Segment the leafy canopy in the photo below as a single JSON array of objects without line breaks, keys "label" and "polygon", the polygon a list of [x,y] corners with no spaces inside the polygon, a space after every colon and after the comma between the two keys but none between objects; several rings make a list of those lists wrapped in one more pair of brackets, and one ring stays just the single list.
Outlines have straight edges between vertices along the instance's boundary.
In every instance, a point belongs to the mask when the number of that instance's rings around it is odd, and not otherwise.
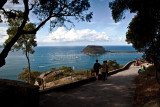
[{"label": "leafy canopy", "polygon": [[137,13],[137,15],[133,18],[128,27],[128,31],[126,34],[126,40],[128,43],[132,43],[134,48],[138,49],[136,50],[141,50],[145,52],[145,55],[144,55],[146,59],[153,58],[154,62],[155,63],[160,62],[160,39],[160,5],[159,7],[160,1],[158,0],[113,0],[115,1],[109,3],[111,4],[109,5],[112,10],[112,15],[115,22],[117,22],[124,18],[124,14],[126,10],[130,10],[131,13]]},{"label": "leafy canopy", "polygon": [[[36,34],[36,33],[41,27],[45,25],[45,23],[49,21],[51,30],[52,30],[52,28],[59,26],[65,26],[65,22],[73,23],[71,19],[74,18],[79,21],[90,21],[91,17],[92,19],[92,12],[86,12],[90,7],[90,5],[89,0],[23,0],[24,9],[23,13],[24,13],[23,19],[22,21],[18,27],[18,29],[14,36],[15,37],[12,37],[0,54],[0,67],[4,66],[5,64],[5,59],[7,56],[9,52],[12,47],[23,34]],[[0,11],[1,9],[0,15],[0,19],[2,23],[3,21],[1,17],[1,16],[5,16],[6,19],[10,19],[8,18],[15,19],[17,16],[17,14],[19,11],[13,8],[11,9],[7,9],[3,8],[7,1],[10,1],[8,0],[1,0]],[[29,16],[31,16],[30,13],[32,13],[38,18],[39,22],[36,21],[36,26],[33,30],[29,31],[24,29],[30,18]],[[19,0],[12,0],[13,3],[19,3]]]}]

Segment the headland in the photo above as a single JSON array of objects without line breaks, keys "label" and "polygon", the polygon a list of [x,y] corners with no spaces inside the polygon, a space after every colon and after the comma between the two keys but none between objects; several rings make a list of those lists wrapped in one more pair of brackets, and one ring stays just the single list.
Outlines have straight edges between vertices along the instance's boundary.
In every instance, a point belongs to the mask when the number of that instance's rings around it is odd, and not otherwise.
[{"label": "headland", "polygon": [[90,45],[89,45],[81,51],[83,53],[89,55],[102,55],[106,53],[142,53],[144,52],[130,51],[114,51],[104,50],[106,49],[102,46]]}]

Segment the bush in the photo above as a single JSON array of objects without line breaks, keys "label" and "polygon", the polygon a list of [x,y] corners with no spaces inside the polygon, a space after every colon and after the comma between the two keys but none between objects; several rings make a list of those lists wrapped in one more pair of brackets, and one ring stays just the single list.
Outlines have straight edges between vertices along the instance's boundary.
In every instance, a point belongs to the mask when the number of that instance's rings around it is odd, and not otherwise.
[{"label": "bush", "polygon": [[52,68],[50,69],[56,71],[60,70],[64,70],[65,72],[61,74],[54,76],[53,75],[49,76],[45,79],[46,83],[54,81],[60,79],[64,77],[70,76],[71,74],[72,72],[73,74],[73,69],[70,67],[63,66],[58,69]]},{"label": "bush", "polygon": [[[31,84],[34,84],[36,80],[38,77],[39,75],[40,77],[40,74],[47,72],[45,71],[40,72],[36,71],[31,71]],[[19,75],[18,73],[18,79],[22,80],[26,82],[28,82],[28,71],[25,67],[24,69],[25,71],[20,73]]]},{"label": "bush", "polygon": [[[31,84],[34,84],[36,79],[41,73],[42,72],[35,71],[31,71]],[[28,82],[28,71],[25,71],[19,74],[18,75],[18,79],[25,80],[23,81]]]},{"label": "bush", "polygon": [[63,66],[58,69],[59,70],[64,70],[66,72],[73,72],[73,69],[70,67]]},{"label": "bush", "polygon": [[111,71],[117,69],[121,68],[120,67],[120,65],[115,61],[117,60],[110,60],[108,61],[109,69],[107,70]]},{"label": "bush", "polygon": [[147,69],[146,67],[146,72],[154,72],[155,70],[154,65],[149,66]]},{"label": "bush", "polygon": [[79,71],[75,71],[74,74],[75,75],[87,75],[87,74],[86,70],[77,70]]}]

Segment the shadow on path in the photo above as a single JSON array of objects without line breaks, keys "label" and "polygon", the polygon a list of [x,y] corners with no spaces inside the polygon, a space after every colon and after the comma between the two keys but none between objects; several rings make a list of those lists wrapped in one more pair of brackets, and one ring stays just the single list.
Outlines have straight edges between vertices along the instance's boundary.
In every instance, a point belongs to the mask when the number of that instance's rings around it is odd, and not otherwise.
[{"label": "shadow on path", "polygon": [[134,81],[133,83],[134,78],[137,74],[137,72],[138,68],[134,67],[131,67],[131,68],[122,72],[116,74],[109,77],[107,81],[97,81],[78,87],[68,90],[61,92],[62,91],[57,92],[53,92],[48,94],[42,95],[40,97],[40,107],[132,107],[132,100],[134,92]]}]

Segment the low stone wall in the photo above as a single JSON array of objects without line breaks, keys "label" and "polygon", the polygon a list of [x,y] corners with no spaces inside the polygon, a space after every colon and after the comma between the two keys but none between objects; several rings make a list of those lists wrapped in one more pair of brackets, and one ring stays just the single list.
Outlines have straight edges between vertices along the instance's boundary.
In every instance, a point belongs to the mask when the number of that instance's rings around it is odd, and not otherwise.
[{"label": "low stone wall", "polygon": [[109,76],[115,74],[124,70],[130,69],[129,68],[133,62],[134,64],[135,62],[136,61],[131,61],[127,63],[123,68],[114,70],[109,72],[108,74]]},{"label": "low stone wall", "polygon": [[59,86],[53,87],[43,90],[40,91],[40,94],[44,94],[54,91],[62,91],[75,87],[88,83],[96,80],[96,77],[91,77],[83,80],[81,80],[67,84],[64,84]]},{"label": "low stone wall", "polygon": [[3,104],[3,107],[38,107],[39,105],[39,87],[37,86],[32,85],[22,82],[13,80],[1,79],[0,80],[0,101],[2,106]]}]

